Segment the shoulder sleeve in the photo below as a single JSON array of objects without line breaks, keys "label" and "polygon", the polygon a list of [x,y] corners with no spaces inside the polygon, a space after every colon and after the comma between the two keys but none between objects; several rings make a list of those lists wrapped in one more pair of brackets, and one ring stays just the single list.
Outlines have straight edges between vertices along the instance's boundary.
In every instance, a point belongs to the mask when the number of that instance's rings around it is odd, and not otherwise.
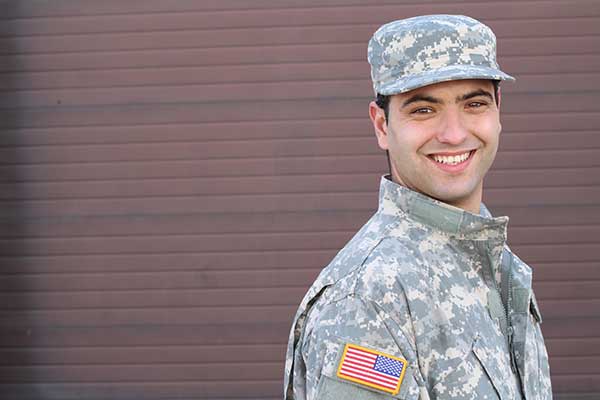
[{"label": "shoulder sleeve", "polygon": [[[306,400],[322,400],[348,398],[359,400],[368,399],[403,399],[412,400],[428,398],[423,379],[419,370],[415,349],[401,327],[400,321],[409,319],[408,315],[390,317],[372,301],[354,295],[350,295],[340,300],[320,303],[316,303],[309,314],[301,350],[306,374]],[[352,363],[348,348],[363,349],[364,353],[358,355],[364,358],[356,365]],[[355,369],[346,373],[346,368]]]}]

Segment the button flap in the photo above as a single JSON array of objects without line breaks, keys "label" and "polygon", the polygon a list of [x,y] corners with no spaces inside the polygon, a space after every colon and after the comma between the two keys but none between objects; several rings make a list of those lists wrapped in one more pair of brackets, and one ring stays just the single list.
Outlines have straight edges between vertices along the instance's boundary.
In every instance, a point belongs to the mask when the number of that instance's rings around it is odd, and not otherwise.
[{"label": "button flap", "polygon": [[531,312],[534,317],[537,321],[538,323],[542,323],[542,316],[540,311],[539,306],[535,297],[536,296],[532,294],[531,298],[530,309]]},{"label": "button flap", "polygon": [[473,344],[473,352],[483,367],[498,395],[500,399],[506,399],[510,398],[506,385],[507,378],[506,376],[505,365],[499,365],[493,356],[490,351],[490,345],[486,342],[484,337],[477,336]]}]

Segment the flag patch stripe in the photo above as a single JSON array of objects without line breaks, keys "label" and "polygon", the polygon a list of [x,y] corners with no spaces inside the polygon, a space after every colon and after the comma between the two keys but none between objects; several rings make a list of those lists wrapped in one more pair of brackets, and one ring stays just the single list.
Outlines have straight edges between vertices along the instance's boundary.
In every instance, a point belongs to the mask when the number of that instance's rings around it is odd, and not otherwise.
[{"label": "flag patch stripe", "polygon": [[359,354],[355,354],[354,352],[349,351],[348,350],[347,357],[352,358],[358,360],[362,360],[367,362],[371,362],[375,360],[376,358],[376,356],[363,356]]},{"label": "flag patch stripe", "polygon": [[388,393],[397,394],[399,390],[406,368],[407,364],[406,360],[396,357],[381,353],[352,344],[346,344],[338,369],[337,376],[344,379],[378,389]]},{"label": "flag patch stripe", "polygon": [[347,373],[349,374],[345,374],[345,375],[368,382],[372,385],[376,385],[377,388],[387,388],[387,390],[395,389],[395,385],[393,385],[390,389],[390,385],[385,383],[382,383],[374,379],[368,378],[363,377],[361,374]]},{"label": "flag patch stripe", "polygon": [[[349,367],[345,367],[341,371],[346,374],[358,377],[365,376],[365,369],[361,369]],[[385,385],[391,385],[392,388],[395,388],[397,381],[393,379],[380,377],[371,376],[370,378],[378,383]]]},{"label": "flag patch stripe", "polygon": [[340,372],[359,378],[364,378],[365,380],[369,380],[376,381],[376,383],[380,384],[387,387],[394,390],[397,384],[397,380],[391,380],[380,375],[375,374],[359,370],[356,369],[352,371],[347,368],[343,368]]},{"label": "flag patch stripe", "polygon": [[369,362],[356,359],[355,359],[352,357],[347,357],[347,361],[357,365],[363,365],[367,367],[371,367],[373,365],[373,361]]}]

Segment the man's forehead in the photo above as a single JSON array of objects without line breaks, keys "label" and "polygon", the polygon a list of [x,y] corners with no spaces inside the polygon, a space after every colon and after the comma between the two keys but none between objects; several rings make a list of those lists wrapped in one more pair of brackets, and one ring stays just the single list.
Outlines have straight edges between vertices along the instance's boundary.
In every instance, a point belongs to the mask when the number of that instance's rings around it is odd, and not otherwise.
[{"label": "man's forehead", "polygon": [[433,97],[448,93],[449,94],[459,96],[473,91],[480,90],[489,91],[491,95],[494,90],[494,85],[492,80],[476,79],[467,79],[465,80],[454,80],[438,83],[417,88],[410,91],[394,95],[392,96],[401,99],[407,99],[417,95],[429,96]]}]

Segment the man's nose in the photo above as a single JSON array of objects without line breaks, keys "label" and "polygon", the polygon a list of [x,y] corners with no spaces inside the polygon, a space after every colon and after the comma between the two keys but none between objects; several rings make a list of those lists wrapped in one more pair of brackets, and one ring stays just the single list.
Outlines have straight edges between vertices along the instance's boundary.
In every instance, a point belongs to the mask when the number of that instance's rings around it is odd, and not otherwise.
[{"label": "man's nose", "polygon": [[449,110],[444,113],[443,121],[437,135],[438,142],[454,145],[462,144],[468,135],[468,130],[459,112],[453,110]]}]

